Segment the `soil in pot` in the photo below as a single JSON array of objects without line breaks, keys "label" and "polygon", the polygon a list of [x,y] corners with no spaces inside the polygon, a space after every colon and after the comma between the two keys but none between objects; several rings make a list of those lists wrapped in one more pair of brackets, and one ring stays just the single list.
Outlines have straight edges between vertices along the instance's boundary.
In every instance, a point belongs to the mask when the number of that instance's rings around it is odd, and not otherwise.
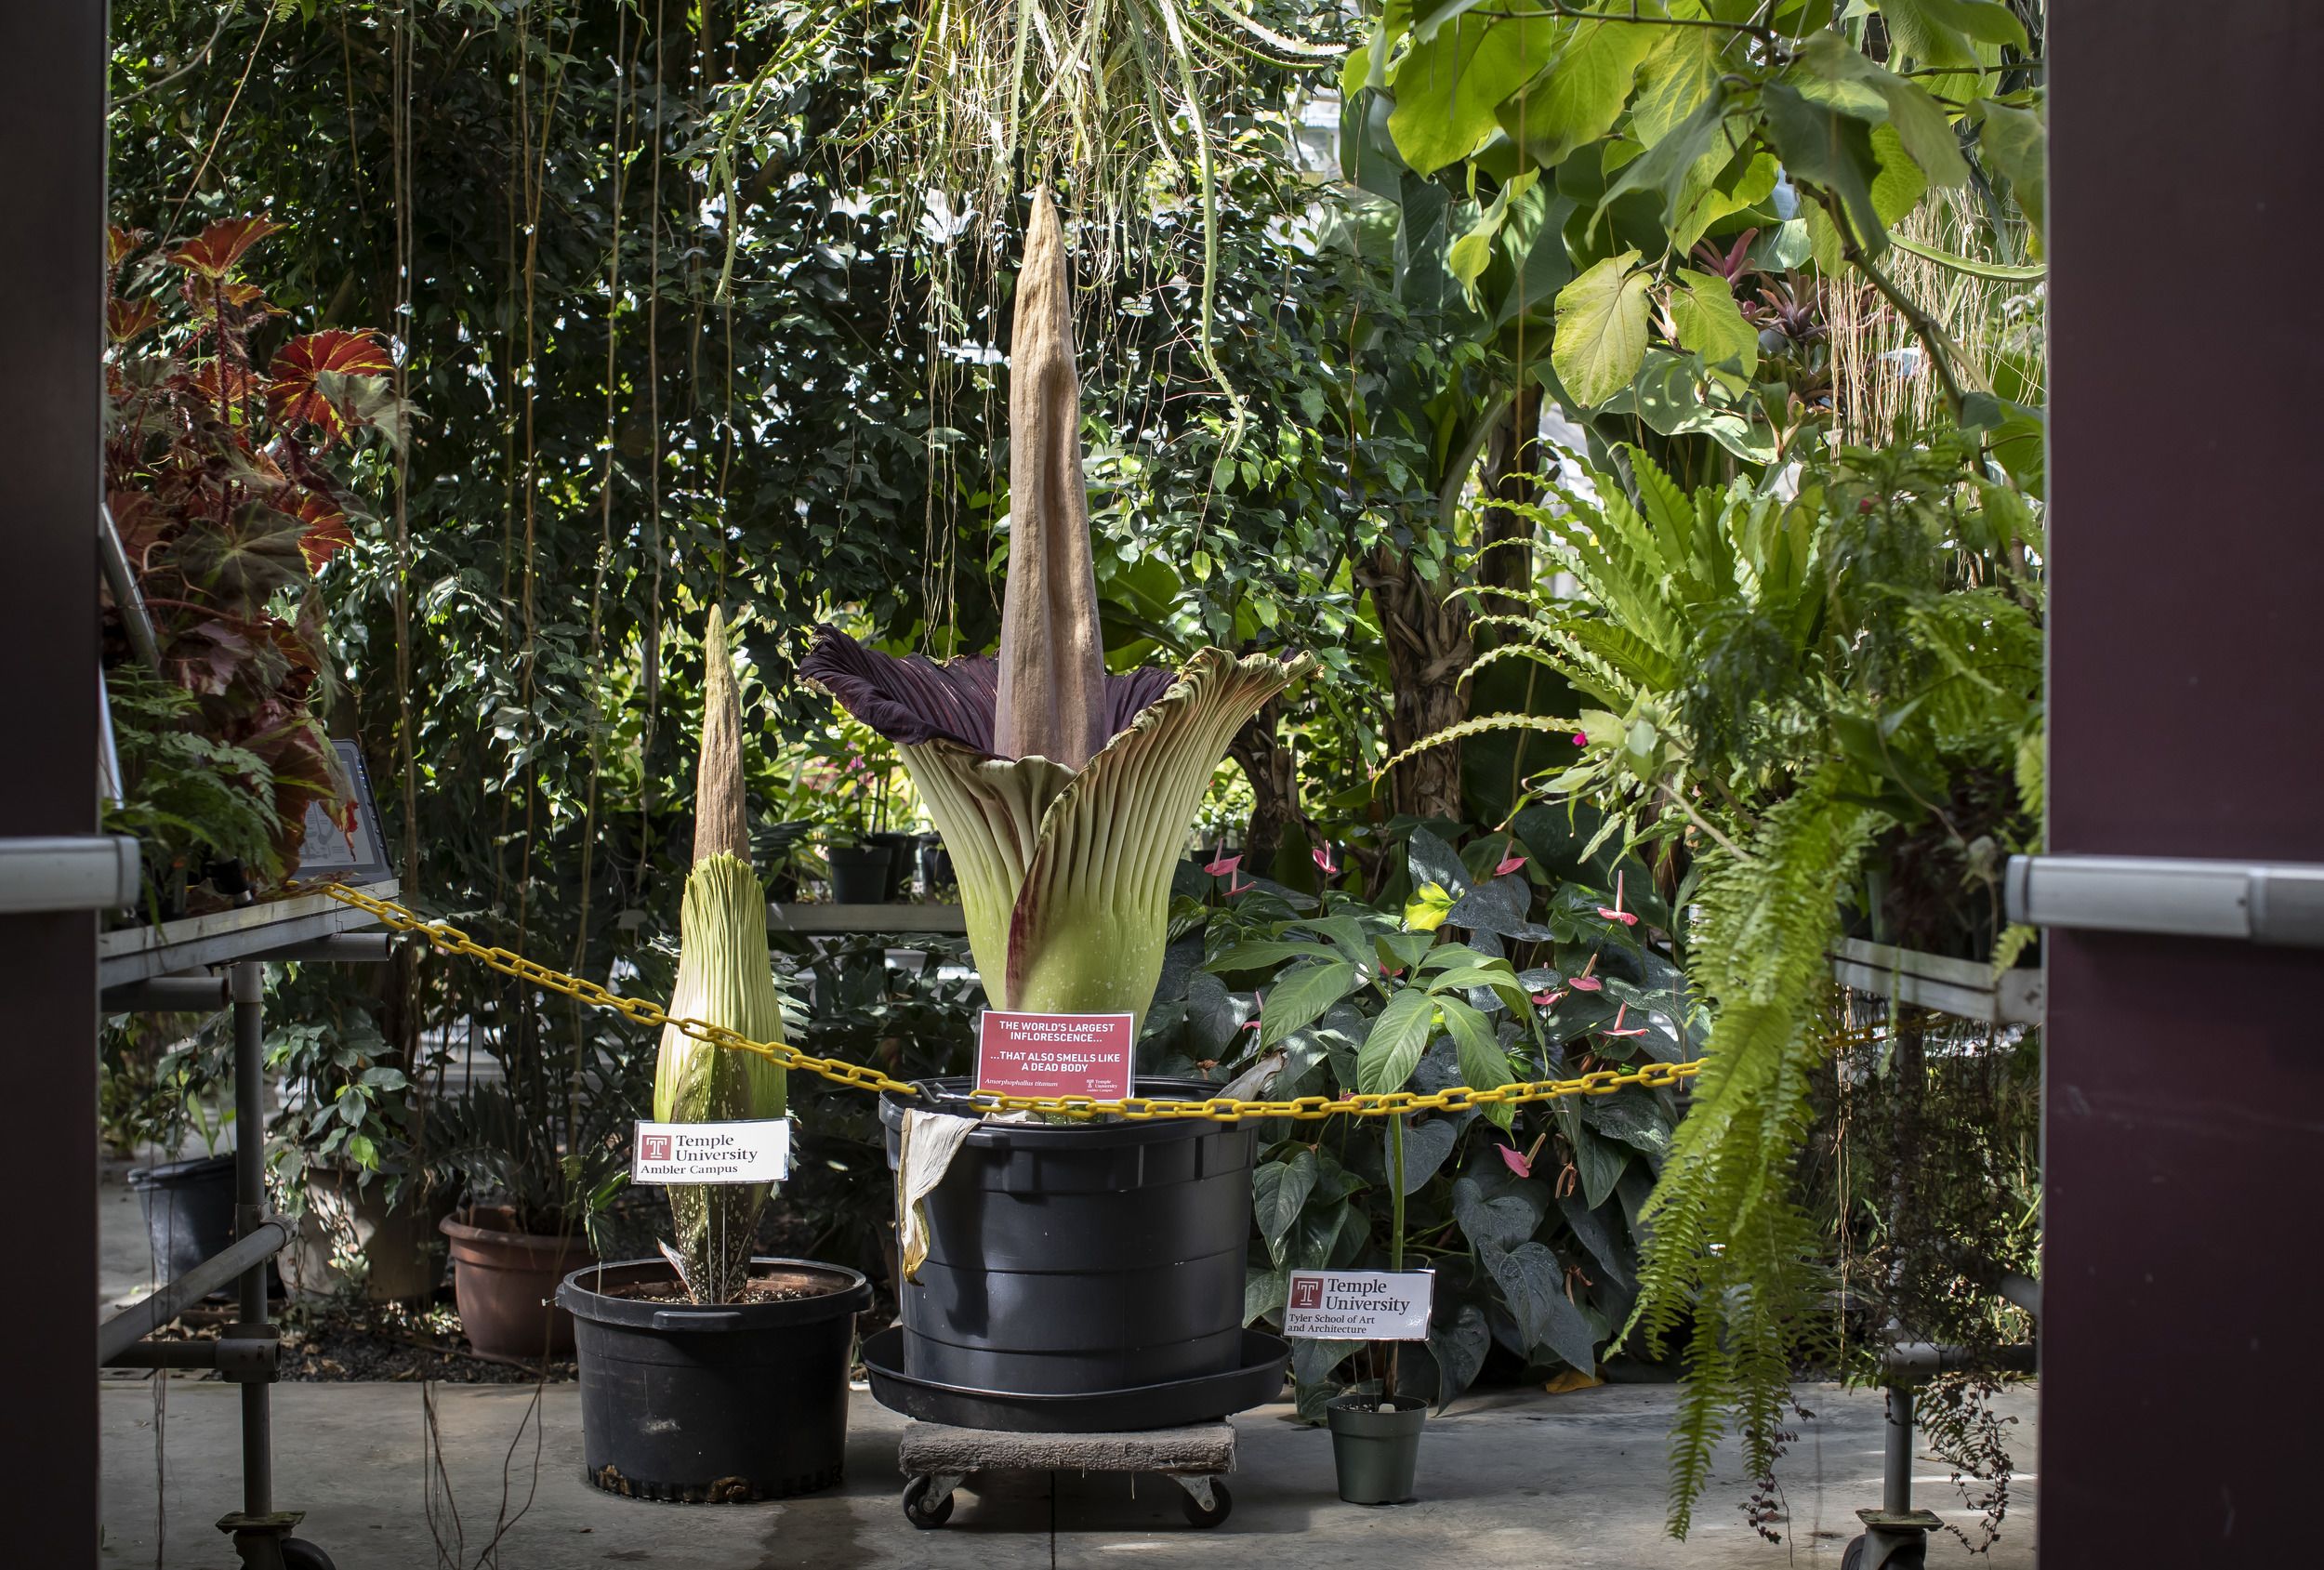
[{"label": "soil in pot", "polygon": [[[1255,1127],[1190,1119],[1054,1125],[986,1124],[968,1136],[926,1203],[930,1247],[914,1281],[899,1284],[905,1373],[912,1379],[981,1391],[1052,1396],[1116,1392],[1231,1372],[1242,1357],[1246,1242],[1249,1232]],[[882,1102],[891,1167],[898,1161],[905,1102],[888,1096]],[[1143,1096],[1208,1096],[1207,1083],[1142,1079],[1136,1088]],[[966,1079],[929,1081],[939,1093],[965,1091]]]},{"label": "soil in pot", "polygon": [[754,1259],[751,1300],[710,1306],[684,1302],[666,1260],[635,1260],[575,1270],[559,1286],[558,1300],[577,1321],[586,1477],[593,1485],[627,1497],[685,1503],[722,1503],[782,1497],[837,1485],[843,1478],[847,1420],[847,1378],[854,1349],[854,1315],[871,1301],[871,1287],[861,1273],[800,1259]]},{"label": "soil in pot", "polygon": [[390,1205],[383,1181],[362,1184],[355,1174],[326,1168],[309,1169],[306,1184],[306,1207],[292,1247],[281,1257],[284,1285],[294,1299],[319,1300],[356,1293],[369,1302],[418,1301],[434,1296],[443,1273],[434,1240],[435,1220],[448,1207],[441,1202],[429,1207],[406,1195]]},{"label": "soil in pot", "polygon": [[825,854],[829,864],[832,903],[839,904],[865,904],[888,903],[892,858],[891,848],[880,844],[826,847]]},{"label": "soil in pot", "polygon": [[234,1156],[229,1154],[131,1169],[125,1179],[139,1199],[149,1233],[153,1274],[156,1282],[171,1281],[228,1247],[233,1239]]},{"label": "soil in pot", "polygon": [[1414,1497],[1419,1449],[1427,1414],[1427,1402],[1420,1397],[1351,1395],[1333,1400],[1327,1407],[1340,1496],[1346,1502],[1364,1505],[1405,1504]]},{"label": "soil in pot", "polygon": [[583,1238],[516,1232],[514,1213],[501,1207],[477,1207],[443,1219],[440,1227],[450,1240],[456,1298],[465,1334],[476,1351],[500,1356],[534,1359],[571,1356],[575,1346],[573,1316],[555,1302],[559,1281],[570,1272],[590,1264],[590,1252]]}]

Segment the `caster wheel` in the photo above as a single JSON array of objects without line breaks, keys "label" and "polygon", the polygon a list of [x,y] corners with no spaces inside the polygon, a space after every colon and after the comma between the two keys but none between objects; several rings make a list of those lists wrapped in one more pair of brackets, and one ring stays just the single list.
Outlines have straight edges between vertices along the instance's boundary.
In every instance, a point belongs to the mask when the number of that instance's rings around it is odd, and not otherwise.
[{"label": "caster wheel", "polygon": [[284,1537],[281,1544],[282,1562],[286,1570],[336,1570],[335,1562],[323,1549],[310,1541],[296,1537]]},{"label": "caster wheel", "polygon": [[[1868,1570],[1872,1563],[1872,1546],[1868,1535],[1860,1535],[1848,1542],[1842,1558],[1840,1570]],[[1881,1570],[1925,1570],[1925,1538],[1921,1543],[1899,1547],[1887,1560]]]},{"label": "caster wheel", "polygon": [[1212,1504],[1206,1510],[1192,1493],[1182,1493],[1181,1502],[1187,1519],[1195,1527],[1207,1528],[1215,1526],[1226,1520],[1233,1507],[1232,1496],[1224,1484],[1214,1481],[1211,1485]]},{"label": "caster wheel", "polygon": [[940,1528],[949,1520],[954,1509],[954,1495],[948,1491],[941,1498],[931,1503],[926,1498],[932,1480],[927,1474],[911,1478],[905,1490],[901,1503],[906,1518],[917,1529],[931,1530]]}]

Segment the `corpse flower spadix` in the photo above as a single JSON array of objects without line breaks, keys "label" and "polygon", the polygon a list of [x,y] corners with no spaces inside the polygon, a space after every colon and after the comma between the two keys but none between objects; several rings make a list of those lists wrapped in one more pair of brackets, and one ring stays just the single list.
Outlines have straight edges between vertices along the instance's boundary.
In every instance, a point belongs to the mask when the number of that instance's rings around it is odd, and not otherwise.
[{"label": "corpse flower spadix", "polygon": [[[752,1041],[782,1043],[785,1028],[768,948],[765,893],[749,863],[740,708],[722,613],[714,607],[706,627],[703,731],[698,768],[693,861],[681,903],[680,958],[668,1014],[727,1028]],[[757,1053],[723,1049],[665,1025],[657,1056],[653,1119],[680,1123],[782,1118],[786,1112],[784,1067]],[[672,1184],[667,1190],[677,1240],[661,1246],[692,1300],[702,1303],[738,1301],[746,1284],[752,1242],[771,1184]]]},{"label": "corpse flower spadix", "polygon": [[1045,1012],[1129,1012],[1142,1022],[1160,973],[1172,875],[1185,831],[1235,731],[1307,668],[1307,661],[1201,650],[1176,674],[1155,668],[1109,676],[1103,667],[1080,448],[1078,394],[1062,229],[1048,194],[1037,191],[1019,279],[1010,358],[1010,551],[999,655],[940,662],[866,651],[832,627],[822,628],[800,673],[897,745],[956,866],[971,950],[996,1008]]}]

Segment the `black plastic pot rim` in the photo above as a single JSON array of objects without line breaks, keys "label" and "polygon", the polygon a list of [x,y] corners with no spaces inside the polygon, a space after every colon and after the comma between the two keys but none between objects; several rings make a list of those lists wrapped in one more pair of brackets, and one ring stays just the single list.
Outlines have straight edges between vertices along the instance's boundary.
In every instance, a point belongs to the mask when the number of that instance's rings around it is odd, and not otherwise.
[{"label": "black plastic pot rim", "polygon": [[558,1287],[557,1302],[579,1319],[625,1328],[672,1333],[730,1333],[797,1327],[851,1315],[870,1305],[872,1291],[867,1277],[850,1268],[819,1261],[778,1257],[753,1257],[753,1273],[765,1267],[812,1273],[831,1280],[831,1289],[812,1297],[760,1303],[699,1304],[617,1297],[596,1289],[605,1283],[675,1282],[675,1272],[666,1260],[632,1260],[588,1266],[567,1274]]},{"label": "black plastic pot rim", "polygon": [[1377,1396],[1351,1393],[1337,1398],[1327,1404],[1327,1414],[1353,1418],[1395,1418],[1417,1412],[1421,1422],[1425,1422],[1430,1404],[1427,1399],[1417,1396]]},{"label": "black plastic pot rim", "polygon": [[218,1154],[188,1158],[159,1165],[131,1168],[125,1175],[125,1181],[133,1188],[158,1187],[209,1177],[216,1173],[231,1173],[235,1157],[231,1151]]},{"label": "black plastic pot rim", "polygon": [[[986,1123],[967,1136],[965,1143],[983,1149],[998,1146],[1035,1148],[1063,1145],[1129,1145],[1192,1138],[1212,1130],[1239,1127],[1235,1121],[1200,1118],[1125,1119],[1108,1122],[1094,1118],[1072,1123]],[[880,1115],[887,1128],[901,1128],[905,1113],[913,1109],[947,1112],[956,1115],[976,1115],[984,1110],[967,1099],[974,1087],[969,1076],[946,1076],[912,1081],[927,1092],[915,1098],[891,1090],[881,1095]],[[1143,1076],[1133,1081],[1133,1095],[1153,1100],[1193,1101],[1211,1099],[1220,1088],[1205,1081]]]}]

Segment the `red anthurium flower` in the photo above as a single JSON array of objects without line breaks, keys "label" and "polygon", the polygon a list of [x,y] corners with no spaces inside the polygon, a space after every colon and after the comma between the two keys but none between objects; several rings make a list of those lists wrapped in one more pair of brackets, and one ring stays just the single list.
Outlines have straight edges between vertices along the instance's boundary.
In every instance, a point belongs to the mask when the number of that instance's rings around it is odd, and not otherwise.
[{"label": "red anthurium flower", "polygon": [[1497,1146],[1501,1158],[1510,1169],[1520,1178],[1530,1177],[1531,1160],[1512,1145]]},{"label": "red anthurium flower", "polygon": [[1550,991],[1533,994],[1531,1000],[1538,1008],[1552,1008],[1567,995],[1565,989],[1561,988]]},{"label": "red anthurium flower", "polygon": [[1618,1007],[1618,1016],[1614,1025],[1604,1029],[1600,1034],[1615,1036],[1635,1036],[1646,1034],[1646,1027],[1623,1027],[1623,1021],[1626,1016],[1627,1004]]},{"label": "red anthurium flower", "polygon": [[1496,877],[1506,876],[1521,869],[1526,864],[1526,858],[1522,856],[1510,856],[1501,861],[1496,867]]},{"label": "red anthurium flower", "polygon": [[1311,857],[1318,867],[1327,876],[1337,876],[1340,869],[1331,854],[1331,849],[1327,842],[1314,847],[1311,850]]},{"label": "red anthurium flower", "polygon": [[1597,992],[1603,989],[1603,980],[1591,975],[1585,974],[1572,978],[1569,984],[1574,989],[1588,992]]},{"label": "red anthurium flower", "polygon": [[1235,873],[1240,864],[1242,858],[1239,853],[1231,857],[1222,855],[1222,846],[1221,852],[1214,854],[1214,859],[1204,866],[1205,873],[1214,877],[1228,877]]}]

